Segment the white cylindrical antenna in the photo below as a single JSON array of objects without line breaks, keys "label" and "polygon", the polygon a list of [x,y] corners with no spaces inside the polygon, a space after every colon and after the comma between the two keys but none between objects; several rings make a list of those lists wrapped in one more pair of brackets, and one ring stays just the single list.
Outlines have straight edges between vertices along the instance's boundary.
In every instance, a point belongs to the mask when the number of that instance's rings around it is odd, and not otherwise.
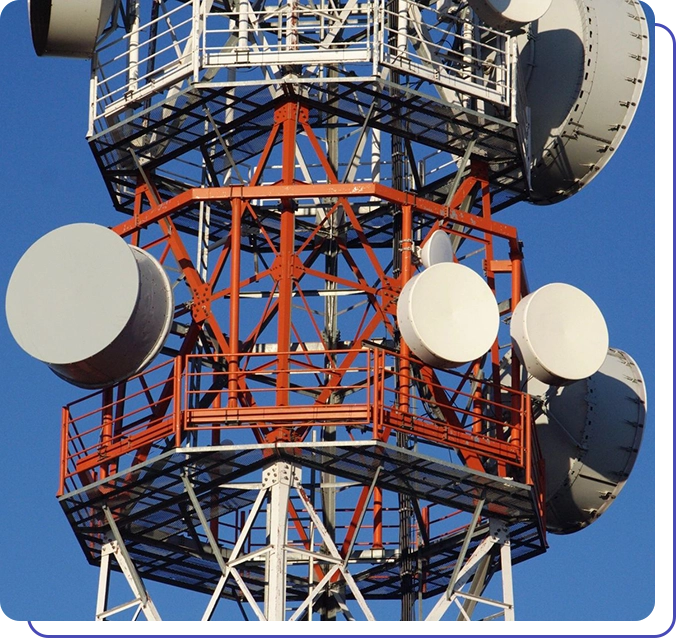
[{"label": "white cylindrical antenna", "polygon": [[437,263],[414,277],[404,286],[397,304],[397,317],[402,337],[414,354],[427,364],[440,368],[454,367],[468,363],[484,355],[491,347],[497,336],[499,324],[499,310],[494,294],[484,280],[470,268],[454,263]]},{"label": "white cylindrical antenna", "polygon": [[516,307],[512,316],[510,330],[514,349],[530,375],[543,382],[554,385],[563,385],[588,377],[597,371],[605,359],[609,340],[606,323],[600,310],[591,298],[582,291],[568,284],[554,283],[545,286],[523,298]]},{"label": "white cylindrical antenna", "polygon": [[114,232],[102,226],[82,223],[61,227],[42,237],[29,248],[18,263],[9,282],[6,299],[6,312],[10,331],[19,345],[29,354],[48,365],[56,374],[77,386],[89,388],[106,387],[132,376],[145,368],[160,351],[168,335],[173,320],[173,296],[169,280],[161,265],[146,251],[129,245]]},{"label": "white cylindrical antenna", "polygon": [[625,352],[611,348],[600,370],[590,377],[565,387],[551,387],[532,379],[528,382],[528,392],[542,400],[541,414],[536,415],[536,431],[545,465],[547,512],[547,529],[552,533],[566,534],[578,531],[592,523],[610,507],[622,489],[635,463],[641,444],[647,409],[646,389],[642,374],[635,361]]},{"label": "white cylindrical antenna", "polygon": [[84,58],[91,58],[95,48],[97,37],[101,34],[112,14],[116,0],[28,0],[30,26],[34,48],[38,56],[54,56]]},{"label": "white cylindrical antenna", "polygon": [[647,71],[649,50],[648,25],[642,8],[638,0],[554,0],[549,9],[532,27],[531,34],[519,36],[519,81],[525,89],[526,103],[530,110],[530,129],[532,167],[531,176],[532,188],[528,198],[534,203],[545,204],[555,203],[575,194],[593,180],[614,154],[632,121],[641,95]]},{"label": "white cylindrical antenna", "polygon": [[454,253],[451,240],[448,234],[442,230],[437,230],[432,233],[422,247],[421,254],[421,261],[426,268],[439,263],[449,263],[454,261]]},{"label": "white cylindrical antenna", "polygon": [[553,0],[469,0],[469,4],[479,18],[492,28],[504,30],[510,30],[519,28],[541,18],[548,10]]}]

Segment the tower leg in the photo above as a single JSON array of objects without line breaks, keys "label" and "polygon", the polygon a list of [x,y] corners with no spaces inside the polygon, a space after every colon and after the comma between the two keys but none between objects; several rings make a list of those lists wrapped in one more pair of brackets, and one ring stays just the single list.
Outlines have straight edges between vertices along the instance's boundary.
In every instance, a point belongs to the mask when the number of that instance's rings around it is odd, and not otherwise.
[{"label": "tower leg", "polygon": [[509,537],[501,544],[501,571],[502,577],[503,599],[505,604],[504,615],[504,621],[515,621],[513,587],[512,574],[511,549]]},{"label": "tower leg", "polygon": [[[160,621],[161,619],[123,544],[117,540],[113,540],[103,545],[102,550],[96,613],[96,621],[104,621],[113,615],[137,607],[132,620],[136,620],[142,611],[148,621]],[[132,600],[112,608],[108,608],[110,577],[111,558],[115,558],[134,596]]]},{"label": "tower leg", "polygon": [[[108,506],[104,504],[103,511],[110,528],[111,540],[102,546],[102,551],[96,614],[96,621],[104,621],[110,616],[137,606],[133,619],[134,621],[142,611],[148,621],[160,621],[161,619],[127,551],[122,537],[112,514]],[[115,558],[134,596],[133,600],[108,610],[111,557]]]},{"label": "tower leg", "polygon": [[278,462],[265,471],[263,477],[263,488],[269,488],[268,519],[268,538],[269,548],[266,568],[267,574],[267,585],[265,595],[265,615],[268,621],[284,621],[286,612],[286,552],[288,528],[288,512],[290,491],[292,484],[297,484],[300,480],[300,469],[283,462]]},{"label": "tower leg", "polygon": [[[493,519],[489,521],[490,535],[481,542],[463,565],[456,569],[446,591],[438,601],[425,620],[430,621],[440,620],[451,605],[456,604],[460,611],[459,620],[468,620],[478,603],[500,608],[498,612],[481,620],[487,620],[502,617],[506,620],[515,620],[514,613],[511,562],[511,552],[508,529],[503,522]],[[482,593],[491,578],[487,576],[491,556],[499,550],[502,578],[502,601],[482,597]],[[473,526],[469,527],[468,534],[473,533]],[[469,584],[468,590],[462,589]]]}]

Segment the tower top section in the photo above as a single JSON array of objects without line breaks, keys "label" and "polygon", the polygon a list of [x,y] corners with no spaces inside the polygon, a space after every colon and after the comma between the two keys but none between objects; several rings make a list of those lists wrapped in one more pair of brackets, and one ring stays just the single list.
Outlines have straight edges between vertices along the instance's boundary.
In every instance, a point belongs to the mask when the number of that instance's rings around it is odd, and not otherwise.
[{"label": "tower top section", "polygon": [[573,195],[590,182],[612,156],[633,119],[647,69],[648,31],[642,8],[637,0],[566,0],[503,2],[484,0],[183,0],[96,0],[85,12],[80,1],[29,2],[34,43],[39,54],[70,55],[92,58],[88,137],[117,208],[129,212],[139,171],[152,171],[162,194],[170,196],[187,187],[247,182],[248,162],[261,151],[262,132],[271,126],[275,106],[292,95],[309,106],[313,127],[333,130],[340,140],[342,181],[389,180],[394,161],[379,149],[382,135],[401,138],[408,158],[404,186],[432,199],[448,200],[456,176],[472,157],[488,164],[496,208],[521,200],[548,205]]}]

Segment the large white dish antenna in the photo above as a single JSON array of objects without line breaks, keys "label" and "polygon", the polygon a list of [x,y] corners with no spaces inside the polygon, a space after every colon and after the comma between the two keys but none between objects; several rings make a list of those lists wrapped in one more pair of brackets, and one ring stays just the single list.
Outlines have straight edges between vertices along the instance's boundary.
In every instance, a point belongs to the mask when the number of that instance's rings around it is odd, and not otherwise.
[{"label": "large white dish antenna", "polygon": [[397,304],[397,317],[402,337],[415,355],[429,365],[443,369],[462,365],[483,356],[491,347],[497,336],[499,325],[499,310],[494,294],[484,280],[470,268],[456,263],[440,263],[431,266],[411,279],[403,288]]},{"label": "large white dish antenna", "polygon": [[648,66],[649,44],[648,23],[638,0],[553,0],[549,9],[533,26],[532,34],[520,37],[519,78],[525,88],[531,116],[532,191],[529,198],[533,203],[548,204],[560,201],[576,193],[593,179],[611,158],[622,140],[634,116],[641,95]]},{"label": "large white dish antenna", "polygon": [[536,431],[545,464],[547,530],[558,534],[568,534],[587,527],[607,510],[621,491],[634,465],[640,448],[647,410],[647,395],[643,377],[635,361],[623,351],[610,349],[600,370],[589,378],[565,387],[551,387],[531,379],[528,384],[528,392],[542,401],[542,411],[536,418]]},{"label": "large white dish antenna", "polygon": [[116,0],[28,0],[30,26],[34,48],[38,56],[43,55],[82,58],[92,58],[97,38],[102,32],[111,16]]},{"label": "large white dish antenna", "polygon": [[140,372],[159,353],[169,332],[173,317],[173,295],[168,277],[158,262],[145,251],[127,244],[114,232],[101,226],[83,223],[64,226],[45,235],[30,247],[17,264],[9,282],[6,299],[6,314],[10,330],[16,341],[28,354],[45,363],[58,375],[76,386],[88,388],[106,387]]},{"label": "large white dish antenna", "polygon": [[541,18],[548,10],[553,0],[468,0],[469,4],[482,21],[492,28],[506,30],[516,29]]},{"label": "large white dish antenna", "polygon": [[544,383],[555,385],[564,385],[592,375],[599,369],[606,357],[609,341],[607,326],[600,310],[590,297],[580,290],[562,282],[547,285],[524,297],[517,305],[512,315],[510,327],[513,348],[530,375]]}]

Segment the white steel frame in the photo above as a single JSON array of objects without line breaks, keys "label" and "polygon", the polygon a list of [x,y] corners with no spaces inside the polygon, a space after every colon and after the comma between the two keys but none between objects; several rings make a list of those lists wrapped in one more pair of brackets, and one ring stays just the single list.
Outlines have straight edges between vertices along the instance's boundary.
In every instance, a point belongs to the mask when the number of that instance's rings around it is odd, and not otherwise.
[{"label": "white steel frame", "polygon": [[[426,5],[410,0],[398,0],[395,12],[386,0],[349,0],[342,6],[326,0],[304,2],[281,0],[267,4],[262,11],[254,11],[249,0],[240,0],[233,12],[215,12],[213,0],[193,0],[172,6],[169,0],[160,0],[160,16],[148,22],[135,21],[127,34],[114,38],[120,31],[108,32],[93,58],[90,94],[90,135],[99,127],[123,120],[127,111],[144,100],[201,83],[211,87],[293,81],[296,87],[332,81],[355,82],[370,78],[388,82],[392,70],[428,84],[445,101],[462,104],[462,94],[511,108],[512,122],[516,116],[515,50],[512,36],[472,23],[457,10],[459,3],[454,0],[444,0]],[[356,73],[351,77],[328,78],[323,69],[326,64],[347,66]],[[390,26],[393,15],[400,25],[396,31]],[[257,67],[260,72],[252,80],[251,71]],[[303,74],[293,72],[294,67],[303,67]]]},{"label": "white steel frame", "polygon": [[[104,505],[103,510],[111,531],[111,539],[102,546],[101,559],[95,621],[106,621],[112,616],[136,607],[132,620],[137,620],[142,611],[147,621],[160,621],[161,618],[136,569],[126,549],[124,542],[113,517],[108,507]],[[111,566],[111,559],[115,559],[133,594],[134,598],[128,602],[109,608],[109,601]]]},{"label": "white steel frame", "polygon": [[[481,618],[481,620],[491,620],[502,617],[507,621],[515,620],[512,576],[511,553],[507,526],[493,518],[490,522],[490,536],[483,540],[463,565],[466,548],[466,543],[470,536],[469,530],[461,552],[461,557],[458,561],[445,593],[425,619],[427,621],[439,621],[454,603],[458,608],[460,613],[457,620],[471,620],[472,613],[478,602],[500,609],[497,613]],[[502,579],[502,601],[487,598],[480,595],[487,584],[487,570],[490,559],[490,552],[499,547]]]},{"label": "white steel frame", "polygon": [[[211,620],[221,599],[226,583],[232,578],[258,621],[285,621],[312,620],[314,604],[323,593],[333,597],[346,620],[353,621],[358,609],[364,620],[373,621],[377,619],[363,596],[349,569],[354,541],[344,559],[301,484],[301,468],[283,461],[278,461],[264,470],[259,492],[232,550],[225,552],[213,535],[208,521],[186,473],[182,477],[184,488],[221,571],[221,577],[210,598],[202,617],[203,621]],[[498,609],[497,613],[485,616],[480,620],[514,620],[514,611],[509,534],[506,525],[496,519],[490,520],[490,533],[467,558],[468,549],[485,502],[479,499],[447,588],[424,620],[440,621],[454,605],[459,609],[457,620],[471,620],[478,603]],[[147,620],[160,621],[160,616],[126,549],[122,537],[108,508],[104,506],[104,513],[111,529],[111,540],[102,547],[96,620],[104,620],[135,607],[134,621],[143,613]],[[311,521],[311,526],[322,544],[322,552],[308,550],[288,543],[289,504],[292,491],[300,498]],[[307,597],[290,611],[286,600],[288,564],[307,565],[309,580]],[[129,602],[108,609],[109,584],[113,557],[135,597]],[[239,573],[250,564],[265,565],[266,582],[263,609]],[[492,555],[499,551],[502,582],[502,601],[488,598],[482,595],[492,575],[487,572]],[[260,516],[265,516],[268,544],[247,553],[243,550],[255,524],[260,521]],[[320,580],[313,571],[316,565],[322,566],[324,574]],[[378,475],[376,471],[369,493],[371,499]],[[354,603],[350,605],[345,595],[346,589],[354,597]]]}]

